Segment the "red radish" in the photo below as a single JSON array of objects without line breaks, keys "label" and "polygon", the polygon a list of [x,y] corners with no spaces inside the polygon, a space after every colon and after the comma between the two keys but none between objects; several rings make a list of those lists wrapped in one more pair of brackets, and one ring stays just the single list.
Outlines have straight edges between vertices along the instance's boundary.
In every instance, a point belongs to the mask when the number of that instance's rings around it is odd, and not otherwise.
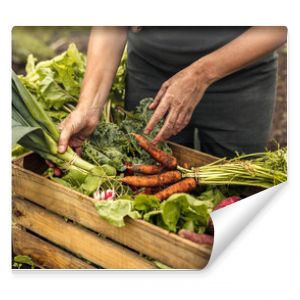
[{"label": "red radish", "polygon": [[49,168],[51,168],[53,171],[53,175],[57,177],[61,177],[62,176],[62,172],[60,168],[59,170],[58,166],[57,168],[54,163],[48,160],[45,160],[45,161]]},{"label": "red radish", "polygon": [[100,196],[100,200],[113,200],[113,199],[115,195],[115,194],[114,190],[108,189],[109,190],[103,191],[101,192]]},{"label": "red radish", "polygon": [[59,177],[63,176],[62,175],[62,172],[59,168],[55,167],[54,166],[53,171],[54,176]]},{"label": "red radish", "polygon": [[213,209],[214,211],[227,206],[236,202],[240,200],[241,200],[241,198],[237,196],[233,196],[229,197],[225,199],[224,199]]},{"label": "red radish", "polygon": [[182,237],[190,240],[198,244],[202,244],[213,245],[214,237],[210,235],[206,234],[199,234],[185,229],[181,229],[178,234]]}]

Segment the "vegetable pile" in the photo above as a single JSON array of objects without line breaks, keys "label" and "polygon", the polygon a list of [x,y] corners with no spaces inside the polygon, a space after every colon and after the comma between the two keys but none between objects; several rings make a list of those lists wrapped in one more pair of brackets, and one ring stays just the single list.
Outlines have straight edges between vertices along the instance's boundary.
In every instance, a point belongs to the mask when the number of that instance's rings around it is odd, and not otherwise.
[{"label": "vegetable pile", "polygon": [[111,224],[117,226],[125,226],[125,218],[143,219],[167,230],[201,244],[213,244],[213,230],[210,214],[213,210],[221,208],[240,200],[241,186],[253,186],[268,188],[285,181],[287,177],[287,157],[286,148],[271,152],[242,155],[230,160],[224,158],[207,165],[193,168],[179,165],[167,143],[161,142],[156,147],[150,142],[164,124],[162,119],[149,136],[143,135],[143,130],[153,113],[148,107],[153,98],[142,99],[135,111],[127,112],[120,105],[124,97],[124,80],[126,55],[124,55],[111,91],[107,105],[95,131],[84,143],[80,157],[69,147],[63,155],[56,150],[59,134],[57,125],[75,108],[85,70],[85,58],[72,43],[67,51],[48,61],[36,63],[36,59],[30,54],[26,67],[27,75],[18,77],[13,71],[12,76],[12,113],[13,143],[18,154],[23,151],[19,145],[36,152],[45,159],[49,167],[44,174],[48,178],[91,197],[100,216]]},{"label": "vegetable pile", "polygon": [[279,148],[275,151],[268,151],[260,153],[256,153],[243,155],[238,155],[234,158],[230,160],[223,158],[217,161],[207,165],[198,167],[197,168],[187,169],[180,167],[179,170],[183,173],[183,177],[189,177],[196,178],[200,184],[227,185],[236,185],[253,186],[265,188],[269,188],[278,184],[285,182],[287,179],[287,148]]}]

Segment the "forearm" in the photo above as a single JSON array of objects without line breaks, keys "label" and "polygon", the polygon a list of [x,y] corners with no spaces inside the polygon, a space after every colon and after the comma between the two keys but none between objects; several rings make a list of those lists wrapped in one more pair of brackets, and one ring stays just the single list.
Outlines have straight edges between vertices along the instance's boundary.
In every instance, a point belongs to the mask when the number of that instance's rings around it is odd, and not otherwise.
[{"label": "forearm", "polygon": [[107,98],[123,52],[126,44],[127,36],[127,27],[94,27],[91,32],[88,48],[87,59],[87,66],[84,78],[79,102],[78,106],[80,107],[84,106],[93,109],[100,110],[104,104]]},{"label": "forearm", "polygon": [[195,62],[194,65],[196,73],[206,81],[208,85],[253,63],[267,54],[272,52],[286,42],[287,32],[286,27],[252,27],[237,38],[227,44],[219,49],[209,54]]}]

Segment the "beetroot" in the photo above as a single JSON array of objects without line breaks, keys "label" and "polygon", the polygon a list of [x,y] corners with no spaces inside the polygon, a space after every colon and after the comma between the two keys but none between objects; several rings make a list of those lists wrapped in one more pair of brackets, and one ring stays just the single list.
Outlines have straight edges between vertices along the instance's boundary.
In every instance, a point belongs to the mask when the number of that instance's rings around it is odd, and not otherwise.
[{"label": "beetroot", "polygon": [[185,229],[181,229],[178,234],[182,237],[190,240],[198,244],[202,244],[213,245],[213,243],[214,237],[210,235],[206,234],[199,234]]},{"label": "beetroot", "polygon": [[241,198],[237,196],[233,196],[229,197],[225,199],[224,199],[213,209],[214,211],[221,208],[225,207],[238,201],[242,199]]}]

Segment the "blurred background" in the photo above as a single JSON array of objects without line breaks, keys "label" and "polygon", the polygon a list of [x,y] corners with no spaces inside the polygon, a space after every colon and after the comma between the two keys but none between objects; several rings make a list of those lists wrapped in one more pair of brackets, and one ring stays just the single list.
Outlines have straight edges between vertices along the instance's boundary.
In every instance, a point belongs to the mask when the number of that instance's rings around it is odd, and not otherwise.
[{"label": "blurred background", "polygon": [[[38,60],[45,60],[51,58],[60,53],[66,50],[71,42],[74,42],[79,50],[86,53],[90,27],[14,27],[12,34],[12,65],[17,74],[24,74],[27,56],[32,53]],[[277,96],[276,105],[273,117],[273,129],[270,138],[268,148],[273,149],[276,147],[274,140],[278,142],[281,146],[287,146],[287,47],[285,45],[278,50],[278,75]]]}]

